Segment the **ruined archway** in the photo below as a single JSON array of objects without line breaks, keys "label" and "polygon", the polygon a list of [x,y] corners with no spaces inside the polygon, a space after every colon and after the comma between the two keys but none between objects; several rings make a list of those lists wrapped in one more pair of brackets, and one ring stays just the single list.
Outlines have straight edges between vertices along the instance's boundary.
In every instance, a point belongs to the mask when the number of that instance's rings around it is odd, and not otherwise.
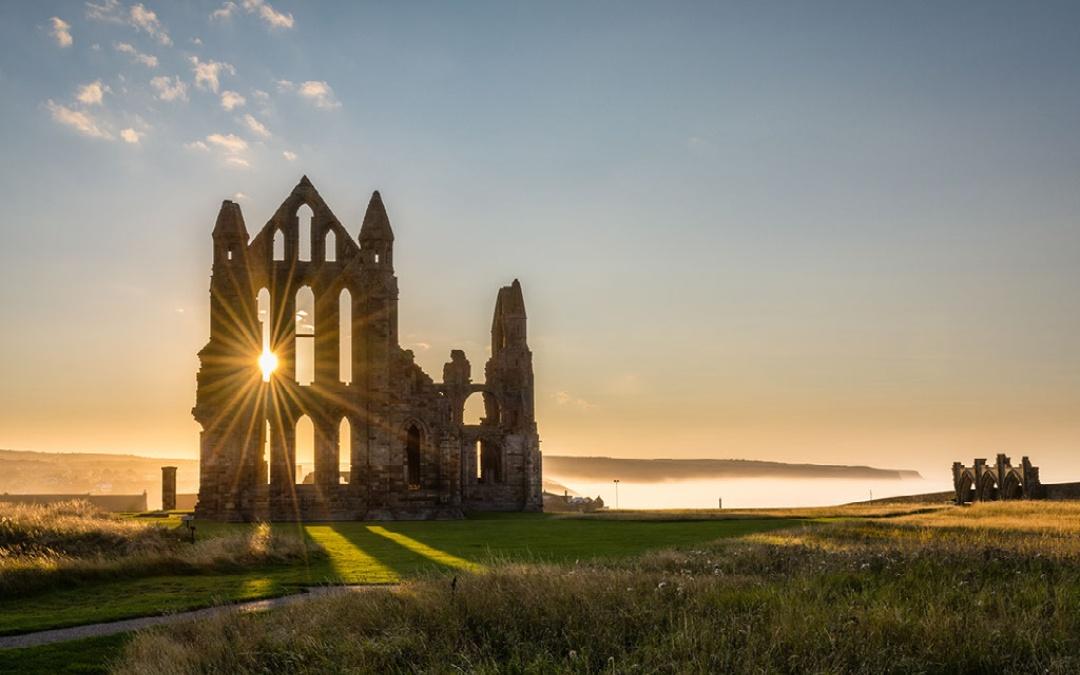
[{"label": "ruined archway", "polygon": [[1018,500],[1024,498],[1024,488],[1020,478],[1015,472],[1009,472],[1005,477],[1001,483],[1000,498],[1004,500]]},{"label": "ruined archway", "polygon": [[486,408],[484,400],[484,395],[478,392],[474,392],[465,399],[462,414],[462,423],[468,425],[478,425],[482,423],[486,414]]},{"label": "ruined archway", "polygon": [[997,480],[995,475],[988,470],[983,476],[979,485],[978,494],[980,501],[994,501],[999,499],[999,493]]},{"label": "ruined archway", "polygon": [[962,475],[957,490],[957,504],[964,504],[973,502],[975,498],[974,481],[969,472],[965,471]]}]

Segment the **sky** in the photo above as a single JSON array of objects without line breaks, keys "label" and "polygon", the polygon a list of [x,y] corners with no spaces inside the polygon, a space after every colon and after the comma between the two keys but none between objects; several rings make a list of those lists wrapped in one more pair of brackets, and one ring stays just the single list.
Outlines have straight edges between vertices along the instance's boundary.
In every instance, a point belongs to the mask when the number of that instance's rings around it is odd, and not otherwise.
[{"label": "sky", "polygon": [[517,277],[523,282],[536,375],[537,415],[544,453],[636,457],[729,457],[914,469],[940,479],[956,459],[1030,454],[1048,483],[1080,476],[1080,4],[975,2],[542,3],[176,2],[0,3],[0,303],[9,324],[0,334],[0,448],[116,452],[195,458],[198,427],[191,418],[198,351],[207,340],[211,229],[222,199],[236,199],[253,234],[305,173],[355,237],[371,190],[380,189],[394,227],[402,344],[436,377],[451,348],[463,348],[480,373],[497,289]]}]

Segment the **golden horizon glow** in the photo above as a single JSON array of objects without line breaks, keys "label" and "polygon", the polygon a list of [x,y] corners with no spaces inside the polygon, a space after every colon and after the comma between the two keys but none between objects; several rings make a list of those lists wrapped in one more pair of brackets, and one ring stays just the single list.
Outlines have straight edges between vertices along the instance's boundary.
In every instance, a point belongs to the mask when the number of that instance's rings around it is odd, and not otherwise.
[{"label": "golden horizon glow", "polygon": [[269,382],[271,376],[278,366],[278,358],[273,352],[268,349],[264,350],[257,360],[262,373],[262,378],[264,382]]}]

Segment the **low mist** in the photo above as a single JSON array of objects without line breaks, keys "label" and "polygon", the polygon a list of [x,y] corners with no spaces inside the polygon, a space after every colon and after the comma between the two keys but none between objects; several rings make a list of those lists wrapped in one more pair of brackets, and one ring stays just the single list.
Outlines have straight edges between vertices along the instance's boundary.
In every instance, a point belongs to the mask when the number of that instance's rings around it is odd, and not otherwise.
[{"label": "low mist", "polygon": [[[756,478],[734,478],[730,479],[686,480],[658,482],[639,482],[621,481],[618,485],[618,507],[624,509],[692,509],[717,508],[722,498],[724,509],[747,508],[827,506],[865,500],[950,490],[952,486],[950,481],[916,479],[890,480]],[[608,507],[616,508],[616,488],[612,481],[595,482],[552,476],[557,481],[578,494],[592,497],[601,496]]]}]

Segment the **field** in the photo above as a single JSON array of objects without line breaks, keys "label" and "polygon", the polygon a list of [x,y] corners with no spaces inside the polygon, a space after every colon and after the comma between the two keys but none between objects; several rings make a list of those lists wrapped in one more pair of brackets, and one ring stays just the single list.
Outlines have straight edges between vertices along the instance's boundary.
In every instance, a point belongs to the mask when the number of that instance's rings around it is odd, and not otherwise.
[{"label": "field", "polygon": [[[288,592],[309,582],[400,583],[382,590],[318,598],[261,614],[226,614],[211,620],[154,629],[126,637],[0,653],[0,664],[22,671],[37,663],[65,664],[64,654],[107,658],[118,672],[497,672],[1076,672],[1080,667],[1080,502],[1017,502],[958,507],[897,504],[749,513],[705,512],[617,514],[587,518],[503,516],[448,523],[320,524],[275,528],[275,536],[303,538],[311,549],[305,561],[257,566],[241,574],[206,573],[81,583],[73,588],[32,593],[0,609],[8,633],[48,624],[46,605],[60,610],[60,596],[79,607],[80,623],[96,613],[81,599],[115,592],[134,596],[175,583],[176,606],[206,604],[206,588],[217,588],[221,599]],[[110,611],[116,616],[148,611],[145,602],[119,595]],[[205,526],[208,535],[227,538],[246,526]]]},{"label": "field", "polygon": [[481,569],[505,561],[560,562],[638,554],[651,548],[688,545],[788,526],[792,520],[775,518],[732,520],[611,523],[518,514],[484,516],[463,521],[439,522],[293,524],[259,525],[196,523],[197,544],[180,541],[179,520],[117,519],[76,504],[51,508],[7,507],[0,517],[0,587],[11,600],[0,605],[0,636],[189,609],[221,603],[282,595],[320,584],[388,584],[429,572]]}]

